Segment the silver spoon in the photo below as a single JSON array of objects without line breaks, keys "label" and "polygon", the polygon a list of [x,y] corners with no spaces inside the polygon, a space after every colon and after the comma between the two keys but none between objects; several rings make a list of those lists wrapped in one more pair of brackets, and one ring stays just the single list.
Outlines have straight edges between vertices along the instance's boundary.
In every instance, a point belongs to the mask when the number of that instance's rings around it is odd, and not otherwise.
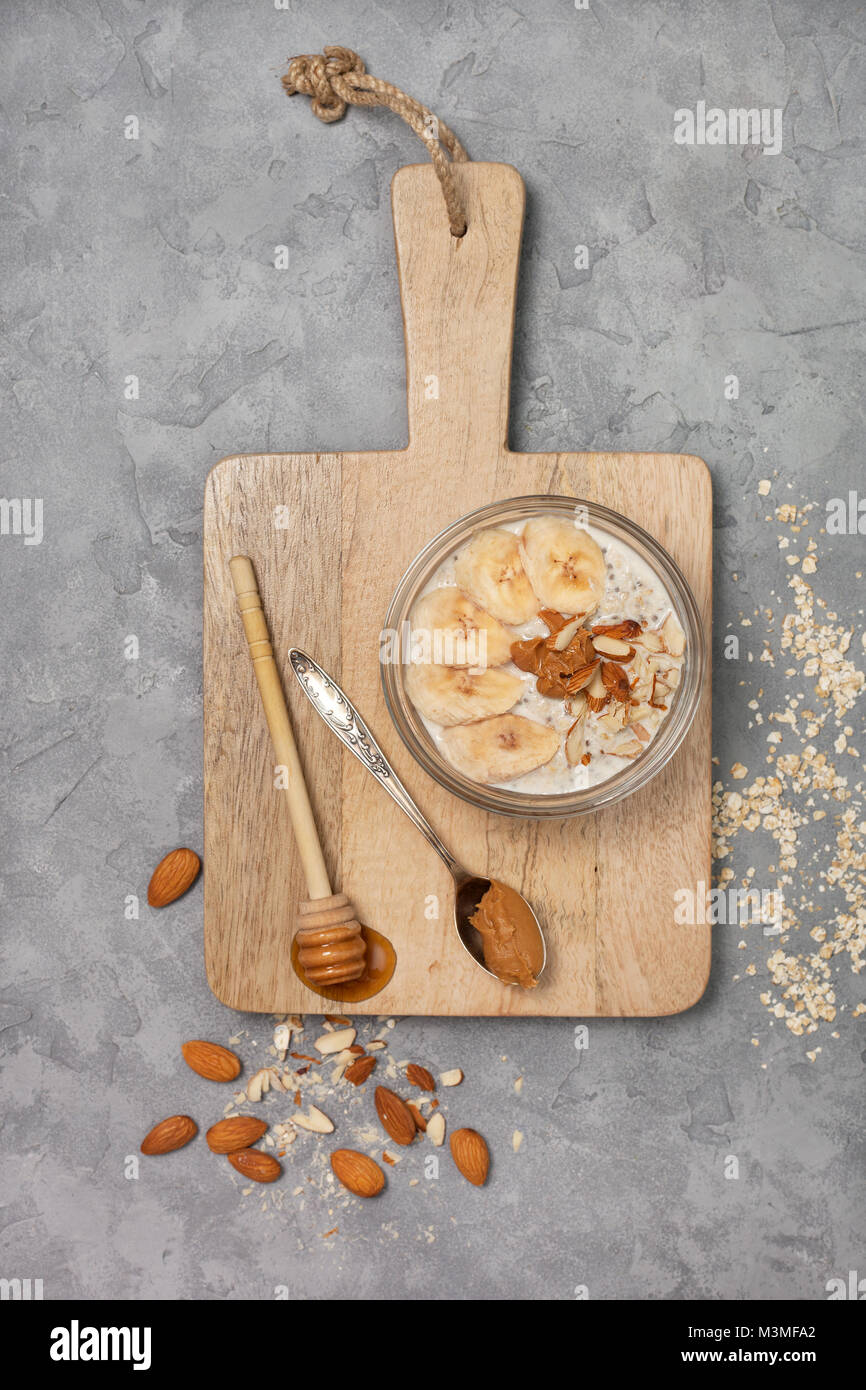
[{"label": "silver spoon", "polygon": [[[455,882],[455,926],[461,942],[472,959],[492,978],[499,979],[485,964],[481,936],[470,920],[481,899],[490,887],[490,880],[469,873],[451,854],[436,834],[400,781],[357,711],[341,688],[303,651],[292,647],[288,653],[291,667],[303,690],[320,716],[343,743],[373,775],[405,813],[444,862]],[[542,964],[535,977],[540,978],[546,964],[546,943],[536,916],[530,905],[526,904],[537,929],[542,951]]]}]

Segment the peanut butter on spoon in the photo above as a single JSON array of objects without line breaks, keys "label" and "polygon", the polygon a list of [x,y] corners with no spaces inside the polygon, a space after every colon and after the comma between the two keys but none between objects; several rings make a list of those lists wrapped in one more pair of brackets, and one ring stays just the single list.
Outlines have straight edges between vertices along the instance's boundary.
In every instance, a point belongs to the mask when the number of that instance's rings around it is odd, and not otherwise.
[{"label": "peanut butter on spoon", "polygon": [[503,984],[519,983],[533,989],[547,962],[544,935],[532,909],[516,891],[499,882],[469,873],[451,854],[405,789],[345,692],[303,650],[289,649],[289,662],[305,694],[322,719],[396,802],[444,862],[455,883],[454,925],[462,945],[478,966]]},{"label": "peanut butter on spoon", "polygon": [[511,887],[493,878],[469,920],[481,937],[485,966],[505,983],[519,985],[526,989],[535,988],[544,963],[544,945],[535,916],[524,899]]}]

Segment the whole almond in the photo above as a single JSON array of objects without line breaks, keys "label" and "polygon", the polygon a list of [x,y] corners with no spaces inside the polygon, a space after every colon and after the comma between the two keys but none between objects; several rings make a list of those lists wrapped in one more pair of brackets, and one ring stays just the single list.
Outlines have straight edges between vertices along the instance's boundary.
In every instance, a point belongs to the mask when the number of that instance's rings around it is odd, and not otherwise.
[{"label": "whole almond", "polygon": [[236,1116],[221,1120],[209,1128],[206,1135],[206,1141],[212,1152],[220,1154],[230,1154],[250,1147],[259,1140],[268,1128],[266,1121],[250,1116]]},{"label": "whole almond", "polygon": [[370,1076],[376,1066],[376,1058],[367,1056],[362,1056],[350,1064],[344,1073],[344,1078],[356,1086],[362,1085]]},{"label": "whole almond", "polygon": [[413,1085],[420,1089],[427,1091],[435,1091],[435,1081],[431,1073],[427,1069],[413,1063],[406,1068],[406,1079]]},{"label": "whole almond", "polygon": [[403,1146],[411,1144],[415,1137],[416,1131],[415,1121],[406,1103],[395,1092],[380,1086],[375,1090],[375,1107],[380,1120],[387,1133],[397,1143]]},{"label": "whole almond", "polygon": [[153,872],[147,891],[147,899],[150,906],[160,908],[166,906],[180,897],[191,887],[199,874],[201,863],[198,854],[187,848],[177,848],[164,857]]},{"label": "whole almond", "polygon": [[364,1198],[370,1198],[381,1192],[385,1185],[385,1176],[378,1164],[364,1153],[348,1149],[338,1149],[331,1154],[330,1159],[332,1170],[342,1185],[355,1195]]},{"label": "whole almond", "polygon": [[414,1103],[410,1101],[407,1106],[415,1122],[417,1130],[422,1133],[426,1131],[427,1127],[427,1122],[422,1113]]},{"label": "whole almond", "polygon": [[217,1044],[202,1040],[193,1040],[182,1045],[181,1051],[185,1061],[200,1076],[211,1081],[222,1082],[234,1080],[240,1074],[241,1066],[239,1058],[232,1052]]},{"label": "whole almond", "polygon": [[179,1149],[186,1145],[197,1134],[197,1124],[187,1115],[175,1115],[164,1120],[152,1128],[140,1145],[142,1154],[153,1156],[165,1154]]},{"label": "whole almond", "polygon": [[281,1165],[272,1155],[253,1148],[248,1148],[226,1155],[229,1163],[243,1176],[256,1182],[267,1183],[275,1181],[282,1173]]},{"label": "whole almond", "polygon": [[450,1147],[452,1156],[459,1171],[472,1185],[481,1186],[486,1180],[489,1167],[489,1152],[485,1141],[474,1129],[465,1128],[454,1131],[450,1136]]}]

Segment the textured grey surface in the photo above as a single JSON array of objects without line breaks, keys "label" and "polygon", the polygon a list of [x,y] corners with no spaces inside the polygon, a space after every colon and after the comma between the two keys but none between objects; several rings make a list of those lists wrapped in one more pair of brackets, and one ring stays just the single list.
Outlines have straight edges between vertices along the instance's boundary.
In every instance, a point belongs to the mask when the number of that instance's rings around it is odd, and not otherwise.
[{"label": "textured grey surface", "polygon": [[[269,1298],[280,1284],[299,1297],[572,1298],[579,1284],[594,1298],[823,1298],[826,1279],[865,1266],[861,1036],[848,1011],[813,1066],[804,1040],[768,1028],[759,977],[738,982],[737,929],[718,929],[711,989],[697,1009],[669,1021],[592,1023],[588,1051],[576,1053],[571,1023],[405,1020],[394,1033],[393,1053],[468,1073],[448,1112],[486,1133],[496,1158],[488,1190],[472,1191],[449,1171],[412,1189],[407,1158],[378,1205],[340,1209],[338,1235],[319,1195],[265,1214],[199,1144],[124,1178],[124,1163],[150,1122],[178,1107],[209,1122],[224,1101],[178,1063],[178,1042],[191,1035],[268,1040],[267,1020],[232,1016],[208,994],[201,959],[201,886],[169,911],[124,920],[125,895],[144,895],[149,869],[169,846],[201,843],[201,507],[205,473],[223,454],[268,449],[399,447],[405,440],[404,362],[387,190],[396,167],[420,157],[413,138],[391,115],[355,111],[328,128],[277,85],[286,56],[339,40],[451,122],[475,157],[514,162],[529,190],[515,352],[512,440],[517,448],[673,449],[704,456],[715,477],[717,631],[787,578],[766,501],[826,500],[862,483],[866,11],[854,0],[708,4],[594,0],[586,13],[565,3],[438,5],[422,0],[287,5],[267,1],[6,0],[0,15],[3,141],[2,494],[45,499],[42,545],[0,536],[3,606],[2,696],[4,989],[2,994],[4,1195],[0,1274],[44,1279],[46,1297]],[[675,146],[672,112],[699,101],[785,109],[783,153]],[[738,662],[717,662],[715,746],[722,768],[761,757]],[[861,631],[862,614],[851,575],[863,559],[862,536],[823,543],[820,593]],[[283,1186],[303,1184],[308,1151],[296,1144]],[[842,971],[839,998],[854,1004],[863,986]],[[591,270],[574,270],[574,245],[590,247]],[[291,270],[273,269],[277,244],[290,246]],[[756,497],[757,479],[778,476],[771,500]],[[739,375],[740,399],[724,399],[724,377]],[[740,1180],[724,1179],[727,1154],[740,1158]],[[137,662],[123,657],[129,633],[141,643]],[[140,120],[138,141],[123,138],[127,116]],[[129,374],[140,378],[139,400],[123,396]],[[762,851],[738,849],[738,874]]]}]

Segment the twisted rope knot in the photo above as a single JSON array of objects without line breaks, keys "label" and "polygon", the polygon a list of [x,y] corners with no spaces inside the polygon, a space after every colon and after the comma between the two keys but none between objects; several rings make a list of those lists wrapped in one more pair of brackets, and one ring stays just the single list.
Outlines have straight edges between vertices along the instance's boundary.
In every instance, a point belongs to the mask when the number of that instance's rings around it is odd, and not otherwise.
[{"label": "twisted rope knot", "polygon": [[386,106],[400,116],[424,142],[430,154],[442,188],[452,234],[459,237],[466,232],[466,220],[450,161],[467,162],[468,155],[455,134],[426,107],[390,84],[367,73],[364,63],[356,53],[342,46],[327,46],[323,54],[299,55],[289,60],[289,68],[281,81],[288,96],[299,94],[311,97],[313,114],[327,124],[342,119],[348,104],[369,107]]},{"label": "twisted rope knot", "polygon": [[302,94],[311,97],[313,113],[325,123],[331,123],[342,118],[352,97],[347,90],[353,86],[351,78],[363,78],[366,74],[365,65],[358,55],[351,50],[340,46],[325,47],[324,54],[300,55],[290,60],[289,69],[281,81],[288,95]]}]

